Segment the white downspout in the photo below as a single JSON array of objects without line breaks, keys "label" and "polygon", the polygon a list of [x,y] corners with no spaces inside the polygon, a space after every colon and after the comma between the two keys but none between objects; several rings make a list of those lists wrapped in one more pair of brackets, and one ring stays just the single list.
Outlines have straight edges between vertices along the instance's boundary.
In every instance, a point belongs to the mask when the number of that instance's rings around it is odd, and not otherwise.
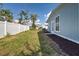
[{"label": "white downspout", "polygon": [[7,21],[4,21],[4,34],[6,37],[7,33]]}]

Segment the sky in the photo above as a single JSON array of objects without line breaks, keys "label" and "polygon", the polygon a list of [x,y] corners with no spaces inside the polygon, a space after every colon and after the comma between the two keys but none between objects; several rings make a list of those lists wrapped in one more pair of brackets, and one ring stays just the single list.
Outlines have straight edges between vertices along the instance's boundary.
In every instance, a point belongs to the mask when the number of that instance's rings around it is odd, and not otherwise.
[{"label": "sky", "polygon": [[21,10],[25,10],[28,11],[29,14],[37,14],[38,15],[37,20],[37,22],[41,22],[39,23],[44,24],[46,20],[49,16],[52,10],[53,10],[60,4],[52,3],[4,3],[3,6],[4,9],[9,9],[13,14],[14,19],[13,17],[14,21],[15,20],[19,19],[19,13]]}]

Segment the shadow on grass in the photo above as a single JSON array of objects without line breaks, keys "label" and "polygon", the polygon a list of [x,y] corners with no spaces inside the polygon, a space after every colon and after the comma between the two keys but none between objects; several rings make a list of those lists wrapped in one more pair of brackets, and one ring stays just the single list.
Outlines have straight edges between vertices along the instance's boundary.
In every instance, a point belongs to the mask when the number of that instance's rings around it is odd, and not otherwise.
[{"label": "shadow on grass", "polygon": [[[19,55],[28,56],[48,56],[57,55],[57,54],[54,48],[53,49],[51,45],[50,47],[49,40],[47,38],[46,41],[44,37],[43,39],[43,34],[42,30],[37,32],[39,40],[40,46],[37,46],[40,48],[38,50],[34,49],[34,51],[31,46],[30,48],[30,43],[26,42],[25,46],[24,44],[24,49],[27,50],[28,50],[32,53],[28,54],[27,55],[27,51],[25,54],[24,50],[21,51]],[[33,45],[33,47],[34,47],[34,46]]]},{"label": "shadow on grass", "polygon": [[47,37],[43,37],[46,35],[44,35],[42,30],[38,32],[38,35],[41,47],[42,55],[45,56],[59,56],[61,54],[57,53],[56,49],[55,49],[53,44],[51,44],[51,42]]}]

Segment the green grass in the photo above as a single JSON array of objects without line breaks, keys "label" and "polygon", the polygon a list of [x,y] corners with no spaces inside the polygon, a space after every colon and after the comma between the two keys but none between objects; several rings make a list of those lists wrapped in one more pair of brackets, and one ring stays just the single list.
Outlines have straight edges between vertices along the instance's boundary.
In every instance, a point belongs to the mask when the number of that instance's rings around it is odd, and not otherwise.
[{"label": "green grass", "polygon": [[55,42],[52,41],[49,37],[45,35],[46,34],[42,32],[44,31],[39,31],[38,34],[40,42],[41,49],[43,57],[44,56],[58,56],[62,54],[59,54],[59,50],[56,48],[58,48],[55,43]]},{"label": "green grass", "polygon": [[16,35],[12,36],[9,35],[4,38],[0,39],[0,55],[9,55],[10,57],[10,55],[14,56],[12,55],[17,56],[29,56],[27,55],[31,56],[35,55],[33,56],[39,55],[37,56],[42,55],[50,55],[48,56],[53,55],[60,55],[58,54],[57,53],[53,46],[54,46],[52,42],[51,44],[52,41],[48,39],[50,38],[47,38],[41,30],[28,30],[28,31],[20,33]]},{"label": "green grass", "polygon": [[0,55],[40,55],[41,54],[40,49],[40,45],[39,41],[38,34],[37,35],[38,30],[28,30],[30,31],[23,32],[14,36],[11,36],[0,39]]}]

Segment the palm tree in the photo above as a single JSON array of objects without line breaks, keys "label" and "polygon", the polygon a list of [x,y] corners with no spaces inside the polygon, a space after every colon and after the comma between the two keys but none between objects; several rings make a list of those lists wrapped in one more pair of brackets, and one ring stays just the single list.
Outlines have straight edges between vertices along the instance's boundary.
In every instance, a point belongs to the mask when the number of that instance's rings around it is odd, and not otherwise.
[{"label": "palm tree", "polygon": [[[4,4],[0,3],[0,11],[2,9],[3,5]],[[0,15],[0,20],[2,20],[2,17]]]},{"label": "palm tree", "polygon": [[19,23],[22,23],[23,20],[27,20],[28,18],[28,13],[26,11],[22,10],[21,11],[20,13],[19,16],[20,14]]},{"label": "palm tree", "polygon": [[12,22],[13,16],[12,12],[10,10],[6,9],[1,9],[0,12],[0,16],[4,16],[7,21]]},{"label": "palm tree", "polygon": [[32,24],[32,28],[35,29],[36,27],[35,22],[37,19],[37,15],[36,14],[32,14],[31,16]]}]

